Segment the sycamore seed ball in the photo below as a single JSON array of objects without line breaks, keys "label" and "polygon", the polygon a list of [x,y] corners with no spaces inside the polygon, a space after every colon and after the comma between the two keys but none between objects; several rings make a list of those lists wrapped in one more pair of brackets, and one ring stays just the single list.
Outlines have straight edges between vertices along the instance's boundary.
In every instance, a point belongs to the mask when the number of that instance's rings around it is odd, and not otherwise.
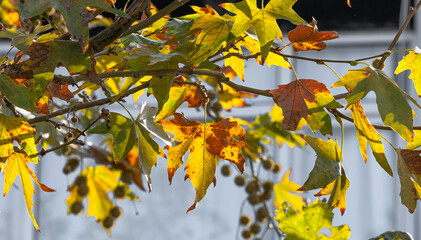
[{"label": "sycamore seed ball", "polygon": [[254,237],[254,235],[251,231],[250,229],[245,229],[241,232],[243,233],[241,234],[244,239],[250,239]]},{"label": "sycamore seed ball", "polygon": [[260,224],[256,223],[252,224],[250,227],[250,231],[255,234],[258,234],[259,233],[261,229]]},{"label": "sycamore seed ball", "polygon": [[70,210],[72,214],[76,214],[75,215],[80,213],[83,209],[83,204],[80,202],[75,202],[71,205],[71,209]]},{"label": "sycamore seed ball", "polygon": [[234,181],[237,186],[241,186],[240,187],[245,185],[247,181],[246,177],[245,177],[241,175],[237,175],[234,180]]},{"label": "sycamore seed ball", "polygon": [[106,218],[102,220],[102,224],[104,228],[108,229],[112,227],[114,223],[114,218],[111,216],[107,216]]},{"label": "sycamore seed ball", "polygon": [[223,165],[221,168],[221,173],[222,175],[227,177],[231,175],[232,171],[231,167],[228,165]]},{"label": "sycamore seed ball", "polygon": [[240,216],[240,224],[246,226],[250,225],[251,221],[251,217],[249,215],[245,214],[244,214]]}]

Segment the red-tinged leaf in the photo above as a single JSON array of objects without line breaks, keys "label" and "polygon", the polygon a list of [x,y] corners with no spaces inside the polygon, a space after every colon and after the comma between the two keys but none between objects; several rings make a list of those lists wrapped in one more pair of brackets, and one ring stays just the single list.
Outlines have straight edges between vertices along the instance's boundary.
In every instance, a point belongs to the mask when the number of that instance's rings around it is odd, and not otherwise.
[{"label": "red-tinged leaf", "polygon": [[223,91],[219,91],[219,102],[223,108],[224,109],[228,111],[230,111],[232,107],[245,107],[250,105],[246,103],[246,102],[244,98],[253,98],[257,97],[257,95],[244,92],[239,92],[237,91],[233,88],[225,84],[223,84]]},{"label": "red-tinged leaf", "polygon": [[34,188],[31,179],[31,177],[40,188],[44,191],[49,192],[56,191],[40,183],[37,178],[33,171],[28,167],[27,163],[34,161],[27,155],[22,153],[14,152],[6,159],[6,164],[2,170],[4,173],[4,182],[3,197],[9,192],[11,185],[19,174],[20,178],[25,201],[27,208],[29,214],[36,229],[40,231],[39,227],[31,210],[34,205],[32,199],[33,194],[35,194]]},{"label": "red-tinged leaf", "polygon": [[[245,67],[244,59],[242,59],[236,56],[232,56],[226,59],[225,60],[225,66],[229,67],[234,71],[234,74],[229,74],[228,76],[226,71],[224,71],[224,72],[228,78],[229,77],[231,80],[237,75],[243,82],[244,80],[244,65]],[[234,45],[237,47],[233,48],[230,48],[228,53],[226,54],[242,54],[242,51],[240,46]],[[224,67],[224,68],[225,69],[227,67]]]},{"label": "red-tinged leaf", "polygon": [[293,43],[293,47],[294,51],[302,51],[315,50],[319,51],[324,49],[328,46],[323,42],[332,39],[338,38],[335,31],[327,32],[319,32],[317,26],[317,21],[313,18],[312,22],[307,25],[299,25],[293,30],[288,33],[288,39]]},{"label": "red-tinged leaf", "polygon": [[416,91],[419,97],[421,97],[421,55],[420,50],[417,46],[414,51],[411,51],[405,56],[403,58],[399,63],[394,73],[396,75],[404,71],[409,70],[411,71],[409,78],[413,80]]},{"label": "red-tinged leaf", "polygon": [[215,123],[203,124],[197,121],[192,121],[187,119],[181,114],[176,113],[173,120],[164,120],[160,122],[168,132],[175,134],[174,140],[181,143],[176,146],[167,146],[168,154],[168,175],[170,183],[175,172],[183,163],[183,156],[190,151],[186,166],[186,171],[185,179],[190,179],[196,191],[195,203],[189,209],[189,211],[195,208],[197,204],[206,194],[207,189],[211,183],[215,181],[215,175],[217,160],[218,157],[233,162],[241,172],[243,172],[245,160],[242,155],[241,148],[248,145],[244,142],[245,138],[245,131],[241,128],[237,122],[233,122],[228,119]]},{"label": "red-tinged leaf", "polygon": [[421,184],[421,150],[404,150],[398,149],[398,173],[400,180],[401,189],[400,193],[401,199],[402,204],[408,208],[409,212],[413,213],[416,210],[417,202],[420,198],[419,191]]},{"label": "red-tinged leaf", "polygon": [[367,162],[367,153],[366,149],[367,147],[367,143],[370,145],[373,155],[382,168],[390,175],[393,176],[392,170],[387,160],[384,152],[384,148],[380,136],[368,120],[364,113],[364,110],[359,101],[358,102],[350,106],[351,113],[354,120],[354,123],[356,127],[356,132],[360,147],[360,151],[363,157],[364,162]]},{"label": "red-tinged leaf", "polygon": [[67,102],[68,102],[75,96],[70,91],[68,88],[68,84],[62,84],[54,82],[49,82],[47,86],[47,88],[50,93],[52,97],[54,97],[58,98]]},{"label": "red-tinged leaf", "polygon": [[[328,128],[322,131],[323,134],[332,132],[331,131],[330,117],[322,110],[319,108],[325,106],[336,107],[341,106],[335,102],[329,91],[324,84],[312,79],[300,79],[285,85],[278,85],[278,89],[269,91],[272,95],[275,103],[282,108],[284,117],[282,124],[282,127],[287,130],[296,130],[301,119],[305,117],[308,123],[316,125],[319,120],[327,117],[329,120],[322,120],[325,122],[312,130],[322,129],[324,124],[330,124]],[[309,119],[310,114],[316,117]]]},{"label": "red-tinged leaf", "polygon": [[388,125],[395,131],[399,133],[402,138],[408,142],[411,142],[413,138],[413,131],[412,133],[414,115],[412,109],[403,95],[402,91],[393,79],[387,76],[383,71],[369,67],[355,70],[350,70],[346,75],[342,76],[340,80],[332,85],[332,87],[339,87],[344,86],[350,91],[346,98],[348,107],[366,96],[370,91],[374,91],[376,95],[376,101],[378,109],[384,125]]},{"label": "red-tinged leaf", "polygon": [[237,74],[233,69],[231,66],[224,66],[222,69],[222,71],[225,75],[227,77],[231,80],[237,76]]}]

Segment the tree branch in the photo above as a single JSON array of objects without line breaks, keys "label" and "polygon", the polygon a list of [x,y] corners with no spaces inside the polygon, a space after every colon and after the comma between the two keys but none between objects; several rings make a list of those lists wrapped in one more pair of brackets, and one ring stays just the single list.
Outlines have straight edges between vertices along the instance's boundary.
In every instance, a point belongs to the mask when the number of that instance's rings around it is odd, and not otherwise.
[{"label": "tree branch", "polygon": [[130,6],[127,11],[129,16],[128,18],[119,18],[110,26],[101,32],[97,35],[90,39],[89,44],[89,48],[93,50],[94,52],[98,52],[102,50],[111,43],[115,40],[120,37],[120,35],[124,32],[137,20],[140,15],[146,8],[149,4],[151,0],[135,0]]},{"label": "tree branch", "polygon": [[125,36],[143,29],[149,26],[160,19],[169,14],[181,6],[190,1],[191,0],[174,0],[173,2],[154,15],[153,15],[145,20],[133,26],[132,26],[124,32],[123,31],[122,36]]}]

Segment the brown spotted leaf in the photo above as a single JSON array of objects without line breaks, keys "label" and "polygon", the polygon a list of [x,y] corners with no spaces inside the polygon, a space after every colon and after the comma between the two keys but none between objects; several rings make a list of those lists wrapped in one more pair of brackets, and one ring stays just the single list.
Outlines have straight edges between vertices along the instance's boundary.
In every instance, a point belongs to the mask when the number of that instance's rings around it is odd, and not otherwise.
[{"label": "brown spotted leaf", "polygon": [[333,39],[338,38],[335,31],[328,32],[324,31],[319,33],[317,26],[317,21],[313,18],[312,22],[307,25],[299,25],[293,30],[288,33],[288,39],[293,43],[293,47],[294,51],[302,51],[315,50],[320,51],[328,47],[324,41]]},{"label": "brown spotted leaf", "polygon": [[399,149],[398,152],[398,173],[400,180],[401,190],[400,195],[402,204],[406,206],[412,214],[415,210],[417,205],[417,201],[421,198],[419,190],[421,185],[421,150],[403,150]]},{"label": "brown spotted leaf", "polygon": [[301,119],[305,118],[309,124],[313,131],[319,130],[324,134],[331,133],[331,127],[330,118],[322,108],[326,106],[333,107],[340,107],[340,104],[336,103],[330,92],[323,83],[310,79],[300,79],[285,85],[278,85],[278,89],[269,91],[272,95],[275,103],[282,108],[284,117],[282,124],[282,128],[289,130],[296,130]]},{"label": "brown spotted leaf", "polygon": [[65,101],[68,102],[74,97],[74,96],[70,90],[68,88],[68,84],[62,84],[54,82],[50,82],[47,86],[48,89],[50,93],[51,97],[55,97]]},{"label": "brown spotted leaf", "polygon": [[241,148],[248,145],[244,142],[245,138],[245,132],[238,123],[227,119],[214,123],[207,123],[203,124],[197,121],[192,121],[187,119],[181,114],[175,113],[173,120],[164,120],[160,122],[168,132],[175,134],[174,140],[182,143],[176,146],[167,146],[168,154],[168,162],[167,167],[170,184],[175,171],[183,164],[183,156],[190,150],[188,159],[185,167],[186,173],[185,179],[190,179],[196,191],[195,203],[187,210],[189,211],[195,208],[197,204],[206,194],[207,189],[211,183],[215,181],[215,175],[216,165],[219,158],[225,159],[234,163],[242,173],[243,172],[245,159],[243,158]]}]

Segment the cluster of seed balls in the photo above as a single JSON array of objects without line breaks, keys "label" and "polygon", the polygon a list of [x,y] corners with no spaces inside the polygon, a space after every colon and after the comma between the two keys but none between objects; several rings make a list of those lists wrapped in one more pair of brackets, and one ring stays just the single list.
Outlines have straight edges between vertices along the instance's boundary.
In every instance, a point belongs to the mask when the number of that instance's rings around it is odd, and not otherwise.
[{"label": "cluster of seed balls", "polygon": [[[122,214],[122,208],[115,206],[109,212],[108,216],[102,220],[101,224],[104,228],[109,229],[114,225],[115,219],[119,218]],[[79,175],[74,182],[77,188],[77,194],[81,197],[86,197],[89,192],[89,188],[87,184],[87,180],[86,176]],[[68,174],[76,169],[79,164],[79,160],[74,157],[70,157],[67,161],[63,169],[64,174]],[[126,194],[126,189],[127,189],[125,185],[118,185],[113,191],[114,197],[119,199],[123,198]],[[81,201],[77,201],[72,204],[70,210],[71,213],[77,215],[83,211],[84,207]],[[123,183],[130,184],[132,181],[132,176],[131,172],[122,170],[122,173],[120,179]]]},{"label": "cluster of seed balls", "polygon": [[[241,236],[245,239],[250,239],[261,240],[261,238],[253,238],[261,232],[261,224],[266,222],[269,216],[268,212],[263,203],[267,201],[271,200],[272,196],[273,188],[273,181],[267,180],[262,183],[260,182],[259,178],[255,177],[248,178],[242,175],[237,175],[234,179],[235,184],[240,187],[245,186],[245,190],[248,195],[247,199],[249,204],[253,206],[257,207],[257,209],[254,213],[255,222],[252,222],[253,220],[251,216],[247,214],[241,214],[239,221],[242,227]],[[274,173],[279,173],[281,169],[281,165],[279,163],[275,163],[272,159],[263,159],[261,163],[263,169],[270,171]],[[232,174],[232,168],[228,165],[223,165],[221,168],[221,174],[227,177]]]}]

